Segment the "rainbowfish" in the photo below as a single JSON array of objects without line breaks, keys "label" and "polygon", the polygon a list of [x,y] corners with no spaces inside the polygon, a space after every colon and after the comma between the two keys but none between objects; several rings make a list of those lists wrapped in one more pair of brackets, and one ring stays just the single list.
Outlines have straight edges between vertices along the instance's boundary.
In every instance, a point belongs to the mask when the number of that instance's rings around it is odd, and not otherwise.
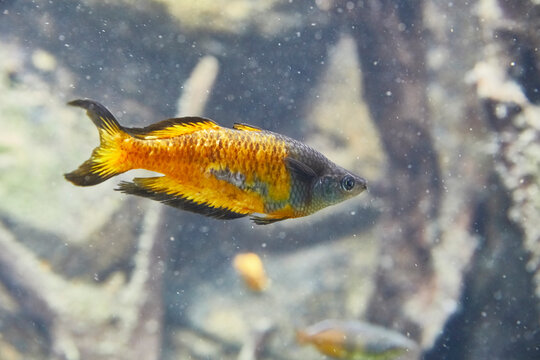
[{"label": "rainbowfish", "polygon": [[131,169],[145,169],[163,174],[157,177],[134,178],[132,182],[121,182],[116,190],[129,194],[146,197],[174,207],[221,219],[233,219],[250,215],[255,224],[267,224],[286,219],[305,216],[359,194],[367,189],[366,180],[340,167],[312,148],[294,139],[249,125],[236,123],[232,129],[223,127],[209,119],[198,117],[171,118],[142,128],[123,128],[104,106],[92,100],[73,100],[68,105],[82,107],[99,130],[100,145],[93,150],[91,157],[76,170],[65,175],[66,179],[78,186],[92,186]]},{"label": "rainbowfish", "polygon": [[322,353],[328,356],[339,359],[356,360],[388,360],[395,359],[407,351],[417,351],[418,346],[414,341],[395,331],[380,326],[358,321],[344,321],[328,319],[315,324],[303,330],[297,331],[297,341],[301,344],[312,344]]}]

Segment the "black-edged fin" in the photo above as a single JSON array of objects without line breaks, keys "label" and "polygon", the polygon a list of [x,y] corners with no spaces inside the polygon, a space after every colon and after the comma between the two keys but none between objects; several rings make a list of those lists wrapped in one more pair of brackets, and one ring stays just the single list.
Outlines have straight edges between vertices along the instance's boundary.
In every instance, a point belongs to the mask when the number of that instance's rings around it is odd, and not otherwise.
[{"label": "black-edged fin", "polygon": [[92,121],[98,129],[102,130],[113,131],[117,131],[122,129],[112,113],[103,105],[95,101],[87,99],[79,99],[68,102],[68,105],[82,108],[87,110],[87,114]]},{"label": "black-edged fin", "polygon": [[276,222],[288,219],[289,218],[277,218],[265,217],[255,216],[251,216],[250,219],[251,220],[256,224],[259,225],[265,225],[272,224]]},{"label": "black-edged fin", "polygon": [[247,215],[239,213],[226,209],[209,206],[203,203],[198,203],[185,198],[180,195],[173,195],[169,194],[164,191],[159,191],[145,186],[145,183],[151,182],[153,180],[158,180],[162,177],[156,177],[154,178],[137,178],[133,179],[133,182],[120,182],[118,186],[115,190],[125,193],[144,197],[161,202],[167,205],[184,210],[219,219],[234,219],[243,217]]},{"label": "black-edged fin", "polygon": [[99,184],[108,179],[118,174],[111,172],[112,173],[103,174],[95,171],[95,155],[92,155],[92,157],[79,166],[79,168],[69,173],[64,174],[65,179],[78,186],[90,186]]},{"label": "black-edged fin", "polygon": [[100,145],[94,149],[90,158],[82,164],[76,170],[64,175],[67,180],[78,186],[89,186],[98,184],[114,176],[127,170],[122,164],[123,157],[121,148],[117,145],[119,144],[118,138],[128,137],[112,114],[102,105],[95,101],[87,99],[78,99],[68,103],[69,105],[79,107],[87,110],[87,115],[97,127],[100,138]]},{"label": "black-edged fin", "polygon": [[241,123],[236,123],[233,125],[233,129],[244,131],[255,131],[259,132],[264,130],[262,129],[252,125]]},{"label": "black-edged fin", "polygon": [[290,157],[286,157],[284,160],[287,167],[292,174],[295,174],[298,179],[305,182],[310,183],[316,179],[318,175],[311,167],[304,163],[300,161]]},{"label": "black-edged fin", "polygon": [[167,138],[182,135],[196,131],[212,128],[218,128],[219,126],[217,123],[210,119],[199,117],[182,117],[180,118],[173,118],[161,121],[143,128],[128,128],[124,130],[130,134],[130,135],[140,139],[157,138]]}]

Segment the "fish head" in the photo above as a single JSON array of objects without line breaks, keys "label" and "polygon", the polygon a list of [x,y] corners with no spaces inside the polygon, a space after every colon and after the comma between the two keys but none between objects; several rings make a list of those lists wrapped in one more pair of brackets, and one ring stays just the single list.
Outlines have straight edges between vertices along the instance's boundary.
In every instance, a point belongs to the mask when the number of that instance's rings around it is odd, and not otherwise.
[{"label": "fish head", "polygon": [[336,166],[329,171],[319,176],[313,184],[312,195],[312,201],[320,207],[320,208],[333,205],[358,195],[367,189],[367,181],[363,178],[348,171],[340,167]]}]

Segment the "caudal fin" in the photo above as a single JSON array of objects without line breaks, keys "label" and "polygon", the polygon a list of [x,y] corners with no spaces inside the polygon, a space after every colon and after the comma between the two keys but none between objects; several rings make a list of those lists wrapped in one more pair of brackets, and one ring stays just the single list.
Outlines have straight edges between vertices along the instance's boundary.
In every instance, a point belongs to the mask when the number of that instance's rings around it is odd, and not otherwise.
[{"label": "caudal fin", "polygon": [[125,138],[129,136],[119,124],[112,114],[102,105],[92,100],[79,100],[70,101],[68,105],[80,107],[87,110],[87,114],[98,129],[100,138],[100,145],[94,149],[90,158],[78,167],[78,169],[64,175],[67,180],[78,186],[89,186],[98,184],[114,176],[127,170],[122,166],[122,161],[123,155],[119,145]]}]

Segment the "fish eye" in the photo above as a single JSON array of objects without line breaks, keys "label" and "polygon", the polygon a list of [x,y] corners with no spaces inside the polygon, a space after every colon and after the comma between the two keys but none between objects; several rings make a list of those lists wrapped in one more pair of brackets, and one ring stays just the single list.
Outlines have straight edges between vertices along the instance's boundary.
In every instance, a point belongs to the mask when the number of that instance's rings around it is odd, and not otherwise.
[{"label": "fish eye", "polygon": [[346,191],[350,191],[354,188],[355,184],[355,180],[352,176],[348,175],[347,175],[342,178],[341,183],[342,188]]}]

